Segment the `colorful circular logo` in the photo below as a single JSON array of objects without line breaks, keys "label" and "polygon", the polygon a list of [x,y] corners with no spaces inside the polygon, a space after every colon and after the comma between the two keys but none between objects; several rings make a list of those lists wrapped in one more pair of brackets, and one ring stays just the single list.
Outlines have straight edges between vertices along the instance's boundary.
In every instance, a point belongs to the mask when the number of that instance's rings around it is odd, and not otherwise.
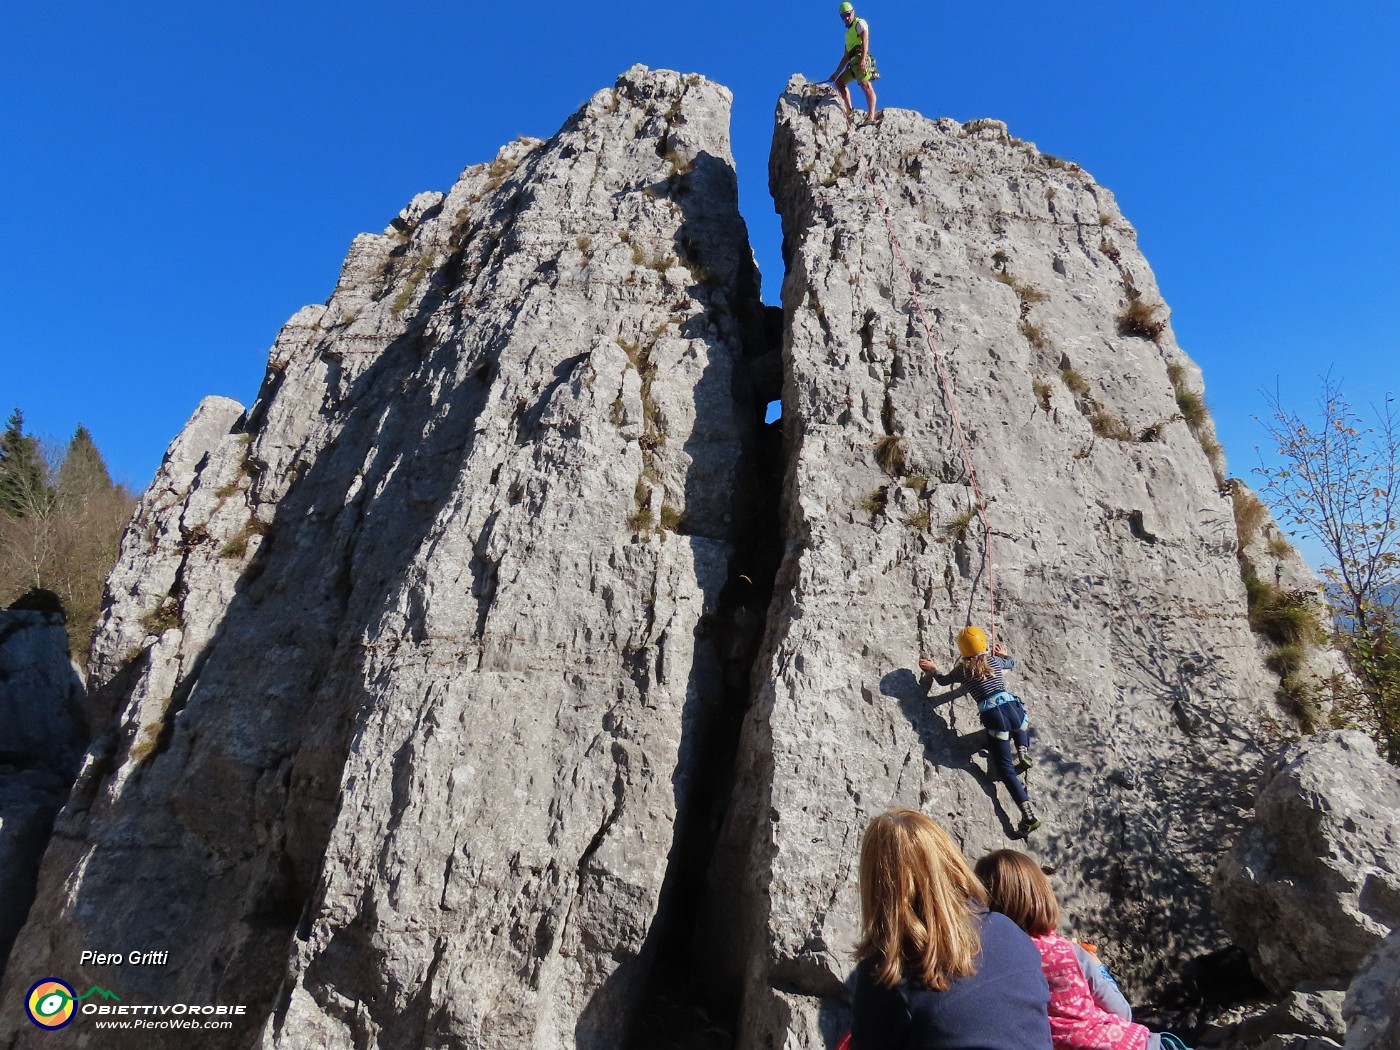
[{"label": "colorful circular logo", "polygon": [[29,991],[26,1001],[26,1009],[29,1019],[38,1027],[51,1030],[64,1027],[72,1021],[75,1012],[76,996],[74,989],[65,982],[54,978],[46,978],[35,983]]}]

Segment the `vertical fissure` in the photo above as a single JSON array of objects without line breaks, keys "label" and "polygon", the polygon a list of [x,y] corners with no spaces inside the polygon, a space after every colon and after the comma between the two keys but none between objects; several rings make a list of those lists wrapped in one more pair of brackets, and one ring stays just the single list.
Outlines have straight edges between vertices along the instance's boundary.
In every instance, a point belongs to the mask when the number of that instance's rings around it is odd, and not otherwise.
[{"label": "vertical fissure", "polygon": [[710,920],[703,902],[711,891],[708,878],[737,783],[741,731],[754,694],[752,679],[767,628],[767,618],[783,549],[780,510],[784,457],[781,420],[764,421],[764,414],[781,393],[780,309],[764,306],[755,311],[745,339],[752,407],[755,414],[733,503],[737,519],[729,571],[716,607],[699,625],[722,685],[686,729],[694,733],[687,788],[676,822],[676,831],[654,929],[654,953],[647,984],[626,1050],[712,1050],[733,1045],[741,1005],[735,984],[698,979],[716,969],[705,924]]}]

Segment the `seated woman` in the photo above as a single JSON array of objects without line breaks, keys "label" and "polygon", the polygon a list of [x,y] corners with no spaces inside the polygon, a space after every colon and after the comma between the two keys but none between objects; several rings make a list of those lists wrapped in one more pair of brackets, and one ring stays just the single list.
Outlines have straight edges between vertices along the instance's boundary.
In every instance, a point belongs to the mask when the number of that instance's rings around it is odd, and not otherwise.
[{"label": "seated woman", "polygon": [[1052,1050],[1047,1009],[1049,991],[1034,944],[1010,919],[986,910],[986,894],[961,851],[944,829],[917,810],[892,809],[871,820],[862,843],[859,872],[863,933],[858,946],[850,1050]]},{"label": "seated woman", "polygon": [[1015,850],[998,850],[979,859],[974,870],[987,889],[990,907],[1010,918],[1031,937],[1040,955],[1050,991],[1049,1015],[1055,1050],[1170,1050],[1184,1046],[1170,1033],[1156,1034],[1132,1021],[1131,1009],[1105,967],[1089,952],[1055,932],[1061,913],[1048,879],[1032,858]]}]

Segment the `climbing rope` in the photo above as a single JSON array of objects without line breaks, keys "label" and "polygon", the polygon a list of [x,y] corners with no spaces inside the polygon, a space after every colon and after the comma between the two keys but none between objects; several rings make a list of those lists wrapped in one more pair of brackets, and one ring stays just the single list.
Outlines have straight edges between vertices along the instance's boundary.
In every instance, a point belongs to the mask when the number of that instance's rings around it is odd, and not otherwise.
[{"label": "climbing rope", "polygon": [[935,363],[942,389],[945,406],[949,412],[961,451],[965,470],[970,480],[979,519],[984,530],[984,556],[987,574],[989,610],[988,615],[988,630],[989,646],[996,643],[996,594],[992,550],[992,532],[985,501],[962,424],[956,400],[942,354],[939,350],[910,269],[901,247],[891,216],[868,159],[861,149],[858,137],[853,135],[852,111],[843,107],[848,137],[856,154],[858,167],[863,169],[883,218],[892,252],[910,289],[910,299],[921,322],[929,349]]}]

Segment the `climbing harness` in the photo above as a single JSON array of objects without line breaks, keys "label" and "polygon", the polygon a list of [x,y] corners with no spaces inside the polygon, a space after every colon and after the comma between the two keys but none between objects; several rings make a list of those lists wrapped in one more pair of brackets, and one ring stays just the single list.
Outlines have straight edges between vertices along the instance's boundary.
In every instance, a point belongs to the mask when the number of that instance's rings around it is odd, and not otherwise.
[{"label": "climbing harness", "polygon": [[[979,702],[978,707],[979,712],[986,712],[1006,704],[1020,701],[1020,697],[1009,691],[1003,690]],[[1003,735],[1003,739],[1008,738]]]},{"label": "climbing harness", "polygon": [[[843,74],[848,76],[857,83],[861,82],[861,76],[866,81],[873,81],[881,78],[874,55],[868,55],[863,63],[861,59],[861,49],[859,45],[847,52],[845,60]],[[838,74],[837,80],[841,79],[842,74]]]},{"label": "climbing harness", "polygon": [[843,108],[849,140],[853,142],[859,166],[863,168],[883,218],[892,252],[910,289],[910,300],[914,306],[923,328],[929,350],[934,360],[941,385],[945,405],[949,412],[975,499],[978,517],[982,525],[984,537],[984,558],[987,574],[989,611],[988,615],[989,643],[995,642],[996,622],[996,598],[991,528],[984,497],[968,445],[955,398],[942,354],[939,350],[910,269],[901,247],[888,207],[880,190],[869,160],[860,147],[859,136],[852,136],[853,124],[851,111]]}]

